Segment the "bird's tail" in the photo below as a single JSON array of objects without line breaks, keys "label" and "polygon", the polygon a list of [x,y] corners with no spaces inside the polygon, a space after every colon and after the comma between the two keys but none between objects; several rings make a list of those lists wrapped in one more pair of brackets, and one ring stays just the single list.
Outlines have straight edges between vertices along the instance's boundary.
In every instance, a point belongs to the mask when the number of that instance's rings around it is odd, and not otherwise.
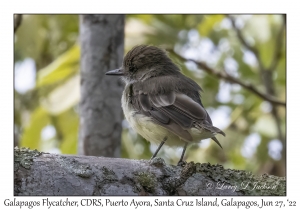
[{"label": "bird's tail", "polygon": [[[218,133],[224,136],[225,137],[226,136],[224,132],[218,128],[213,126],[212,127],[213,129],[211,130],[215,133]],[[214,141],[223,149],[220,143],[216,137],[215,137],[210,138]]]},{"label": "bird's tail", "polygon": [[220,143],[216,137],[215,137],[210,138],[214,141],[223,149]]},{"label": "bird's tail", "polygon": [[[225,136],[227,135],[224,132],[218,128],[213,126],[207,122],[208,123],[204,123],[199,126],[198,124],[198,126],[208,130],[214,134],[212,135],[216,135],[217,133],[222,135]],[[223,149],[220,143],[216,137],[214,136],[210,138],[214,141]]]},{"label": "bird's tail", "polygon": [[213,128],[213,132],[218,133],[224,136],[225,138],[226,135],[223,131],[216,127],[212,126]]},{"label": "bird's tail", "polygon": [[201,127],[210,131],[211,132],[215,135],[218,133],[224,136],[226,136],[224,132],[218,128],[213,126],[212,125],[208,123],[205,123],[198,126]]}]

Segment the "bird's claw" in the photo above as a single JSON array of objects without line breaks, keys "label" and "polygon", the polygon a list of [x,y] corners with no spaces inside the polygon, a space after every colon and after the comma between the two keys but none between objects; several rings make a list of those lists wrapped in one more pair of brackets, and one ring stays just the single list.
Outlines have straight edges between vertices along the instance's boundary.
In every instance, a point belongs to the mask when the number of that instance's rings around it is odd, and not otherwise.
[{"label": "bird's claw", "polygon": [[177,165],[178,166],[184,167],[187,163],[186,161],[179,161]]}]

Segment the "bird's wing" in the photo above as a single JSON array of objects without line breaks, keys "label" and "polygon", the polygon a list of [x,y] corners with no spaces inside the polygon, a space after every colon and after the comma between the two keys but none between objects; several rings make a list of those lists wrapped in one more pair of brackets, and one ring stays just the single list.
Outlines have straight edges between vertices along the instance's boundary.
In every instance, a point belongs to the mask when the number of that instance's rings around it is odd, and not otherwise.
[{"label": "bird's wing", "polygon": [[189,142],[193,141],[191,134],[187,130],[192,127],[195,123],[199,126],[211,131],[211,132],[225,134],[220,130],[212,125],[211,121],[205,109],[198,103],[193,100],[193,99],[182,93],[177,93],[174,91],[167,93],[163,93],[149,94],[141,89],[134,91],[136,94],[132,96],[135,102],[135,108],[141,112],[147,115],[152,117],[157,123],[164,127],[168,129],[179,136],[186,141]]},{"label": "bird's wing", "polygon": [[172,92],[167,95],[160,94],[158,95],[149,95],[149,100],[155,108],[161,112],[162,112],[174,121],[184,129],[192,128],[193,122],[199,121],[203,121],[206,118],[207,114],[204,108],[199,104],[194,101],[189,97],[184,94]]}]

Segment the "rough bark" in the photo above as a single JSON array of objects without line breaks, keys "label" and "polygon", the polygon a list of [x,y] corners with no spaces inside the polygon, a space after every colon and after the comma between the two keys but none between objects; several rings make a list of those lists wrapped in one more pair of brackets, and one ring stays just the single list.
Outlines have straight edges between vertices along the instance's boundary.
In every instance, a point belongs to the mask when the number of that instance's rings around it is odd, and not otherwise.
[{"label": "rough bark", "polygon": [[120,157],[120,142],[122,129],[121,124],[123,116],[120,103],[123,86],[119,78],[111,77],[105,77],[105,73],[109,70],[120,68],[123,57],[124,45],[124,15],[80,15],[80,22],[81,59],[81,91],[80,114],[79,154],[86,155],[113,157]]},{"label": "rough bark", "polygon": [[[129,195],[219,195],[223,196],[230,195],[275,195],[286,196],[286,183],[285,178],[277,177],[269,175],[255,176],[249,172],[239,170],[225,169],[220,165],[211,165],[208,163],[187,163],[184,167],[168,165],[160,158],[156,158],[151,161],[145,160],[135,160],[86,156],[73,156],[42,153],[24,148],[15,148],[14,173],[14,195],[65,195]],[[272,189],[261,189],[268,187]]]}]

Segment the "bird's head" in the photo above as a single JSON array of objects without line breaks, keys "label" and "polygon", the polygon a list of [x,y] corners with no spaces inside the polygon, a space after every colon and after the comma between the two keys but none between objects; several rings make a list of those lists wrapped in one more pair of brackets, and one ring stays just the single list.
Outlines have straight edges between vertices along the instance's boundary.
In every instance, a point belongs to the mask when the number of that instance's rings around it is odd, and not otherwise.
[{"label": "bird's head", "polygon": [[131,49],[125,56],[122,65],[119,69],[108,71],[105,75],[117,75],[122,76],[125,82],[129,83],[137,81],[144,81],[152,77],[167,75],[179,73],[179,69],[172,61],[168,56],[165,50],[159,48],[154,46],[142,45],[138,45]]}]

